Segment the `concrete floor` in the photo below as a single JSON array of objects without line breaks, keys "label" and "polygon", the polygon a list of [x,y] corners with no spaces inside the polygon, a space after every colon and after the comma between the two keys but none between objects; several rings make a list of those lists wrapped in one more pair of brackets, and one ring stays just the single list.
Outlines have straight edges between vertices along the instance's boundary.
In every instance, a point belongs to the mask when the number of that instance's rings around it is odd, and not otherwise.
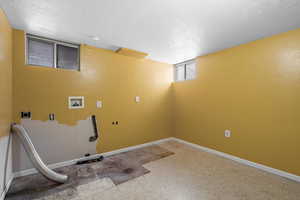
[{"label": "concrete floor", "polygon": [[68,195],[68,190],[64,190],[38,199],[43,200],[66,200],[68,199],[77,200],[153,200],[157,199],[164,200],[300,200],[300,183],[247,166],[193,148],[183,144],[171,141],[162,144],[159,146],[176,154],[149,162],[142,166],[151,172],[117,185],[113,183],[112,179],[108,177],[94,180],[86,184],[77,186],[77,191],[76,196],[72,195]]}]

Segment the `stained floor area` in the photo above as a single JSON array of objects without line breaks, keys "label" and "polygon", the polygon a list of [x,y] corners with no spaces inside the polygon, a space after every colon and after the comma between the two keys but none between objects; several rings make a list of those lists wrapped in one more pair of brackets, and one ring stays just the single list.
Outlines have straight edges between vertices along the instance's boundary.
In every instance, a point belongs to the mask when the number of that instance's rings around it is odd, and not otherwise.
[{"label": "stained floor area", "polygon": [[157,145],[150,146],[118,154],[107,157],[101,162],[90,163],[81,165],[73,165],[56,169],[55,171],[69,176],[68,182],[64,184],[57,184],[44,178],[41,174],[36,174],[18,178],[14,180],[10,189],[6,197],[7,200],[27,200],[40,198],[44,200],[44,197],[51,196],[55,197],[56,195],[65,194],[60,197],[53,199],[71,199],[74,197],[78,196],[78,192],[87,188],[94,184],[96,188],[103,185],[104,189],[108,185],[117,185],[151,172],[142,166],[149,162],[154,161],[173,154],[173,153]]},{"label": "stained floor area", "polygon": [[[209,153],[198,150],[184,144],[171,141],[150,147],[153,151],[161,152],[160,160],[153,157],[145,159],[139,156],[138,149],[135,153],[129,152],[129,158],[135,162],[134,166],[141,164],[145,171],[136,174],[126,181],[119,181],[109,176],[98,176],[104,178],[92,178],[86,177],[85,181],[80,184],[76,184],[72,187],[66,187],[39,198],[39,200],[124,200],[192,200],[300,200],[300,183],[244,165],[235,162]],[[119,160],[127,159],[126,153],[124,153]],[[82,169],[86,175],[85,170]]]}]

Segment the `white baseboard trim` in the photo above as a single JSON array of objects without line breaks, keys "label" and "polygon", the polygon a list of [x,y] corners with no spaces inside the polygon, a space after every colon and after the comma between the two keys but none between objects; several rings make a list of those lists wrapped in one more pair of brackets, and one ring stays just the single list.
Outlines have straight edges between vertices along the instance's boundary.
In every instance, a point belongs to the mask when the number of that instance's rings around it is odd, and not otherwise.
[{"label": "white baseboard trim", "polygon": [[2,193],[0,197],[0,200],[4,200],[7,193],[9,189],[14,178],[14,174],[9,180],[5,186],[4,187],[4,191]]},{"label": "white baseboard trim", "polygon": [[[116,150],[99,154],[96,154],[89,157],[91,158],[95,158],[99,156],[100,155],[104,156],[108,156],[120,153],[129,151],[148,146],[162,143],[168,141],[172,140],[174,138],[166,138],[164,139],[158,140],[151,142],[146,143],[134,146],[132,146]],[[52,169],[72,165],[76,163],[82,159],[86,159],[84,158],[78,158],[80,159],[75,159],[57,163],[48,165],[49,168]],[[14,177],[20,177],[32,174],[38,173],[38,172],[35,168],[31,168],[31,169],[24,170],[17,172],[14,173]]]},{"label": "white baseboard trim", "polygon": [[246,165],[251,166],[264,171],[281,176],[295,181],[300,182],[300,176],[293,174],[280,170],[273,168],[260,164],[247,160],[228,154],[212,149],[198,145],[198,144],[191,143],[181,139],[176,138],[172,138],[172,140],[191,146],[197,149],[223,157],[237,162]]},{"label": "white baseboard trim", "polygon": [[[176,141],[193,147],[200,150],[220,156],[240,163],[246,165],[251,166],[264,171],[284,177],[295,181],[300,182],[300,176],[283,171],[260,164],[244,159],[228,154],[209,148],[192,143],[188,142],[184,140],[172,137],[168,138],[167,138],[151,142],[129,147],[124,148],[112,151],[99,154],[92,155],[91,158],[98,157],[99,155],[108,156],[116,154],[133,150],[152,145],[158,144],[169,141]],[[49,168],[53,169],[57,168],[71,165],[84,158],[78,158],[80,159],[76,159],[48,165]],[[32,168],[32,169],[25,170],[18,172],[14,172],[14,177],[19,177],[37,173],[38,172],[36,169]],[[10,184],[11,182],[13,180],[10,180]]]},{"label": "white baseboard trim", "polygon": [[173,138],[169,137],[171,138],[167,138],[159,140],[158,140],[151,142],[138,145],[134,146],[132,146],[120,149],[117,150],[104,153],[103,153],[100,155],[107,156],[108,156],[120,153],[129,151],[137,149],[144,147],[153,145],[158,144],[169,141],[173,140]]}]

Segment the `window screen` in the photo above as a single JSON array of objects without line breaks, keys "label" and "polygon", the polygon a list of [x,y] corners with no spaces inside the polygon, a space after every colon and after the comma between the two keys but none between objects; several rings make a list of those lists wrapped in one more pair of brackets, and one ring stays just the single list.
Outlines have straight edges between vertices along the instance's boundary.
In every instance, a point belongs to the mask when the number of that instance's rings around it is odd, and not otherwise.
[{"label": "window screen", "polygon": [[175,81],[177,81],[192,80],[196,78],[196,63],[193,59],[192,61],[188,61],[183,63],[177,64],[176,64],[174,68],[175,74]]},{"label": "window screen", "polygon": [[35,65],[50,67],[53,67],[54,65],[54,43],[44,41],[36,39],[30,38],[28,38],[28,64]]},{"label": "window screen", "polygon": [[186,80],[192,80],[196,78],[195,75],[196,77],[196,63],[194,62],[190,62],[192,63],[187,63],[185,67],[186,67]]},{"label": "window screen", "polygon": [[179,65],[175,67],[175,80],[177,81],[181,81],[185,80],[185,66],[183,65]]},{"label": "window screen", "polygon": [[27,35],[27,64],[31,65],[51,67],[54,68],[60,68],[74,70],[78,70],[79,72],[80,66],[79,67],[80,60],[80,46],[72,44],[45,38],[40,37],[28,34]]},{"label": "window screen", "polygon": [[71,69],[75,70],[79,70],[79,55],[78,48],[71,47],[58,44],[57,47],[57,68]]}]

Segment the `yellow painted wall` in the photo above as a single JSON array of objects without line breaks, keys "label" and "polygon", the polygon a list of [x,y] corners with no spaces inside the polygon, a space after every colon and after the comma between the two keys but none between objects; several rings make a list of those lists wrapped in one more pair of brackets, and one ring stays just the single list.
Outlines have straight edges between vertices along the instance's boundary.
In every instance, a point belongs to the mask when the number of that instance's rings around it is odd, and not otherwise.
[{"label": "yellow painted wall", "polygon": [[[299,147],[300,137],[300,108],[297,104],[300,100],[300,29],[299,29],[229,49],[213,54],[197,58],[198,79],[194,80],[176,83],[170,88],[173,74],[171,65],[120,55],[110,51],[84,45],[81,48],[81,72],[30,66],[25,66],[24,45],[24,32],[17,30],[13,30],[13,62],[13,96],[14,120],[18,122],[20,111],[31,111],[33,120],[48,120],[48,113],[55,113],[58,121],[63,124],[75,125],[78,120],[85,119],[94,113],[101,124],[101,139],[98,145],[98,151],[103,152],[173,136],[246,159],[252,161],[300,175]],[[85,96],[86,106],[85,110],[69,110],[67,104],[67,96]],[[224,129],[230,129],[233,135],[230,139],[224,137]],[[104,107],[100,109],[95,109],[96,100],[102,100]],[[142,102],[138,104],[134,102],[134,96],[141,96]],[[112,126],[111,122],[116,120],[120,122],[120,126]]]},{"label": "yellow painted wall", "polygon": [[11,120],[12,104],[12,47],[12,30],[8,21],[2,9],[0,7],[0,137],[5,136],[9,134]]},{"label": "yellow painted wall", "polygon": [[[172,67],[173,66],[144,59],[139,59],[131,57],[120,55],[111,51],[84,45],[81,46],[81,72],[75,71],[25,65],[24,44],[24,32],[19,30],[13,30],[14,69],[13,72],[14,121],[20,122],[20,111],[32,111],[32,120],[47,120],[49,113],[55,113],[59,123],[70,125],[75,125],[78,120],[88,119],[86,118],[95,113],[98,121],[101,125],[101,139],[98,145],[98,151],[104,152],[165,138],[171,135],[170,127],[171,125],[171,99],[170,90],[172,78]],[[68,96],[85,96],[85,109],[68,110]],[[103,108],[96,110],[96,100],[103,100]],[[141,96],[141,102],[137,104],[134,100],[135,96]],[[111,121],[119,121],[119,126],[113,126]]]},{"label": "yellow painted wall", "polygon": [[[300,29],[298,29],[229,49],[213,54],[197,58],[198,79],[191,81],[173,83],[174,90],[175,128],[175,136],[191,142],[227,153],[252,161],[300,175],[300,161],[299,157],[300,145]],[[224,129],[230,129],[233,136],[229,139],[224,137]]]}]

